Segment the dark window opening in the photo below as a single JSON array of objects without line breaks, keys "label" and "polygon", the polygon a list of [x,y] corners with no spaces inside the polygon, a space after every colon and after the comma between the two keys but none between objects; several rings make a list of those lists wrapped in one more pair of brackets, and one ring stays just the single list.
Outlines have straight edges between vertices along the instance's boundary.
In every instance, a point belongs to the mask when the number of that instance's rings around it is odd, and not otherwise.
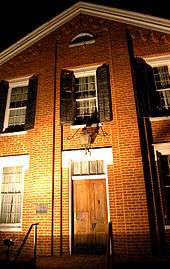
[{"label": "dark window opening", "polygon": [[165,223],[166,225],[170,225],[170,155],[161,155],[160,158],[160,171],[161,181],[162,197],[164,209],[164,213]]}]

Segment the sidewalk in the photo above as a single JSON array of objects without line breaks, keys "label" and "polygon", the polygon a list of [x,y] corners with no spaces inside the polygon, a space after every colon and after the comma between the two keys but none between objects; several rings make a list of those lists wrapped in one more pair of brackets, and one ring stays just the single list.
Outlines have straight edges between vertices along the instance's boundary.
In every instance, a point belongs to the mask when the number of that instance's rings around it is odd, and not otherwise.
[{"label": "sidewalk", "polygon": [[31,264],[30,260],[20,260],[15,263],[9,263],[6,261],[0,261],[0,268],[5,269],[128,269],[126,268],[135,269],[165,269],[170,268],[170,257],[163,257],[145,258],[138,260],[125,260],[119,257],[114,257],[112,261],[108,262],[106,256],[94,255],[74,255],[70,256],[65,256],[57,257],[59,256],[47,257],[37,257],[36,268],[32,262]]},{"label": "sidewalk", "polygon": [[122,261],[121,258],[114,258],[111,262],[111,259],[109,263],[105,256],[89,255],[90,256],[80,255],[73,255],[73,256],[51,257],[41,257],[37,258],[37,268],[35,269],[128,269],[126,268],[135,269],[165,269],[170,268],[170,257],[166,257],[150,259],[145,259],[136,261],[132,261],[126,260],[128,261]]},{"label": "sidewalk", "polygon": [[89,256],[81,255],[74,255],[72,256],[52,257],[41,257],[37,258],[37,269],[82,269],[103,269],[107,268],[107,261],[105,256],[93,255]]}]

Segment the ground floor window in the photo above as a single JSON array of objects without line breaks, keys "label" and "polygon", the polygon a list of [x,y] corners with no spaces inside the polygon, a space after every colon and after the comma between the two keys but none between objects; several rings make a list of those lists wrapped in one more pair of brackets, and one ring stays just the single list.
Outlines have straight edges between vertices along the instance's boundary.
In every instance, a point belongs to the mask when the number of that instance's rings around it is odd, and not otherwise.
[{"label": "ground floor window", "polygon": [[160,164],[159,166],[160,170],[161,182],[160,181],[162,193],[162,197],[164,209],[165,226],[166,225],[170,225],[170,154],[168,155],[164,155],[160,154],[159,160]]},{"label": "ground floor window", "polygon": [[165,226],[169,226],[170,228],[170,143],[159,143],[154,145],[156,161],[157,161],[158,171],[159,176],[160,180],[160,187],[161,197],[163,208],[164,220]]},{"label": "ground floor window", "polygon": [[22,155],[20,156],[1,157],[0,160],[0,229],[10,230],[11,229],[16,229],[21,228],[22,214],[22,209],[24,178],[24,173],[26,169],[27,167],[28,169],[28,156],[26,155]]}]

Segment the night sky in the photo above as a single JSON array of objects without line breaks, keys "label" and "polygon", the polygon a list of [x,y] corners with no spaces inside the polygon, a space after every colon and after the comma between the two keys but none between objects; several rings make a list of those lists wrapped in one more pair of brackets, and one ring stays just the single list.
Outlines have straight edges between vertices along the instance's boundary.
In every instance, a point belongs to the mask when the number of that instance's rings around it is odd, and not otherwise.
[{"label": "night sky", "polygon": [[[0,4],[0,52],[14,43],[27,34],[31,32],[41,25],[54,17],[65,9],[71,6],[78,1],[74,0],[33,0],[25,0],[21,1],[17,0],[2,0]],[[95,3],[131,11],[139,12],[159,17],[170,19],[170,11],[168,5],[168,0],[159,1],[162,5],[158,4],[158,0],[87,0],[83,0],[86,2]]]}]

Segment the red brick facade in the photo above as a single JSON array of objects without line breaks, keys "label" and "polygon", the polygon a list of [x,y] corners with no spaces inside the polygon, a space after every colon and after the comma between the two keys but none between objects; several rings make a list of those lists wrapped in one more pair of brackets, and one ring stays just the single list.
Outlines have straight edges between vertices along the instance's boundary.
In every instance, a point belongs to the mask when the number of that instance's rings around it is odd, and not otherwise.
[{"label": "red brick facade", "polygon": [[[109,203],[108,208],[110,219],[112,223],[113,251],[114,255],[133,256],[149,256],[153,254],[153,249],[156,239],[152,237],[152,227],[150,221],[143,165],[142,161],[140,132],[138,122],[134,91],[126,31],[129,30],[132,36],[135,56],[145,58],[153,56],[166,55],[170,54],[170,36],[150,30],[146,30],[116,22],[83,15],[79,15],[68,22],[64,25],[7,62],[0,66],[0,79],[7,80],[33,74],[38,75],[38,88],[36,104],[36,114],[34,128],[21,135],[0,135],[0,157],[24,154],[29,154],[29,168],[24,177],[24,194],[22,214],[22,231],[8,233],[0,230],[1,245],[2,239],[10,237],[17,240],[14,246],[19,246],[30,225],[38,222],[38,236],[37,255],[50,255],[69,254],[70,250],[69,205],[70,190],[69,183],[70,177],[69,167],[62,167],[62,151],[82,149],[78,138],[82,130],[71,129],[69,125],[60,126],[60,74],[62,69],[72,69],[80,67],[98,65],[105,63],[109,65],[112,103],[113,120],[102,125],[92,146],[93,149],[112,147],[112,164],[107,165],[108,199]],[[150,122],[153,135],[153,143],[169,142],[170,136],[169,126],[170,120],[166,120]],[[71,39],[81,32],[91,32],[96,38],[95,43],[83,46],[68,47]],[[46,214],[37,214],[36,209],[38,204],[48,204],[48,210]],[[32,252],[32,238],[25,247],[25,252]],[[166,230],[166,243],[170,239]],[[56,99],[54,104],[54,90],[56,95]],[[156,243],[159,250],[159,239]]]}]

